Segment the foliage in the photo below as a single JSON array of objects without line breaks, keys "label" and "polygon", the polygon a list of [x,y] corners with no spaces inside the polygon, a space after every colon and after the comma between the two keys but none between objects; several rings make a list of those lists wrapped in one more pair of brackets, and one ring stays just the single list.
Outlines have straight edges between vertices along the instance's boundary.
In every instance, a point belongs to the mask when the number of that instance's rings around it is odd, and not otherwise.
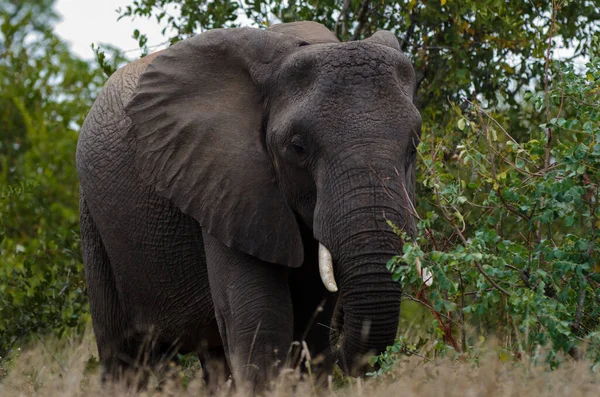
[{"label": "foliage", "polygon": [[[404,245],[403,253],[390,261],[388,265],[397,280],[406,285],[408,298],[419,302],[431,310],[434,317],[432,329],[438,353],[446,353],[449,346],[457,353],[468,352],[480,335],[494,334],[512,355],[535,355],[540,347],[551,346],[544,358],[552,367],[559,363],[558,355],[561,351],[577,358],[585,354],[596,363],[600,363],[600,269],[597,264],[600,257],[600,208],[598,204],[600,181],[600,39],[594,37],[595,47],[584,73],[576,73],[572,64],[556,64],[554,74],[558,77],[547,91],[532,90],[525,95],[521,119],[530,132],[526,138],[518,140],[511,135],[505,113],[498,109],[485,110],[480,103],[464,100],[469,106],[463,111],[458,105],[452,108],[454,122],[442,128],[429,124],[427,138],[418,148],[422,157],[421,182],[427,194],[420,198],[428,201],[419,222],[419,235]],[[435,282],[431,288],[422,287],[417,270],[417,262],[433,270]],[[536,112],[546,113],[549,121],[535,125],[526,116]],[[449,157],[446,152],[458,134],[460,143]],[[378,358],[383,367],[390,362],[389,353]]]},{"label": "foliage", "polygon": [[52,10],[53,0],[8,2],[0,0],[0,137],[0,302],[0,357],[5,357],[13,345],[38,333],[53,330],[60,334],[73,326],[80,330],[87,320],[87,300],[84,291],[79,235],[78,198],[78,182],[74,161],[77,133],[98,89],[104,83],[101,74],[91,65],[72,56],[67,47],[52,33],[52,24],[57,19]]}]

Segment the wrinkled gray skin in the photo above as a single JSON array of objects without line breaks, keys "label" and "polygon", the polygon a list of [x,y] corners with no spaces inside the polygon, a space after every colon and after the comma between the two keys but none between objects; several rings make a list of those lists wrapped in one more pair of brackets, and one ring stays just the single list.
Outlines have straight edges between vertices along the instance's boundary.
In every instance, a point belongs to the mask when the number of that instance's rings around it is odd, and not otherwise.
[{"label": "wrinkled gray skin", "polygon": [[[235,381],[246,380],[260,387],[285,364],[292,341],[306,339],[314,357],[323,353],[326,371],[336,361],[346,372],[356,375],[364,371],[363,355],[377,353],[393,342],[397,329],[401,291],[384,265],[402,246],[385,222],[386,218],[411,233],[415,227],[409,211],[414,190],[415,145],[420,133],[420,115],[413,105],[414,71],[391,32],[379,32],[367,40],[340,44],[332,33],[317,23],[279,24],[267,31],[249,28],[208,31],[122,68],[111,77],[91,110],[82,129],[77,150],[77,165],[81,183],[81,228],[86,277],[94,329],[105,374],[116,378],[139,357],[141,345],[151,335],[155,343],[147,351],[150,365],[172,352],[198,352],[212,383],[218,382],[216,367],[232,368]],[[319,241],[332,252],[339,293],[327,293],[319,278],[317,252]],[[323,301],[323,311],[315,311]]]}]

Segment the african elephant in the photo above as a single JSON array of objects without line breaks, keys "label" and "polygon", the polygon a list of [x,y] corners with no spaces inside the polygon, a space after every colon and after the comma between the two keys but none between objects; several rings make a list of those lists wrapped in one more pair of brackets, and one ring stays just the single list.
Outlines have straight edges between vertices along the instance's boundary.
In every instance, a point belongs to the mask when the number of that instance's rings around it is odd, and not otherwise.
[{"label": "african elephant", "polygon": [[402,243],[386,222],[390,221],[412,234],[415,230],[413,215],[416,146],[422,129],[420,115],[413,103],[415,84],[414,69],[392,33],[381,30],[366,40],[342,43],[322,25],[310,22],[273,25],[270,29],[240,28],[210,30],[129,64],[112,75],[87,116],[79,137],[76,160],[80,181],[81,231],[88,296],[100,360],[107,376],[119,376],[137,358],[148,335],[153,337],[148,358],[157,362],[170,352],[197,352],[210,379],[210,359],[232,370],[234,379],[263,385],[290,361],[288,352],[293,341],[306,340],[313,357],[321,354],[328,369],[336,362],[347,374],[362,374],[365,354],[380,352],[394,341],[398,325],[401,290],[384,264],[402,249]]}]

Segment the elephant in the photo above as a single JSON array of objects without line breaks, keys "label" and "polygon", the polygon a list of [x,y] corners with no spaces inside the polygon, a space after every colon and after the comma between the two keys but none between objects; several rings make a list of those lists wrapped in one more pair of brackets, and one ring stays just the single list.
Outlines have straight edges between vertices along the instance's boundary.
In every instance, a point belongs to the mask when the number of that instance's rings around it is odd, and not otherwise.
[{"label": "elephant", "polygon": [[410,235],[415,233],[414,205],[416,149],[421,133],[421,116],[415,104],[415,71],[392,32],[379,31],[365,40],[342,42],[322,24],[305,21],[273,25],[266,30],[248,27],[209,30],[124,66],[110,77],[87,115],[78,139],[76,162],[80,183],[80,219],[85,278],[94,332],[104,379],[116,379],[133,369],[142,352],[152,366],[178,353],[198,353],[207,383],[222,382],[225,375],[256,388],[265,387],[287,366],[295,365],[293,342],[304,342],[313,358],[320,357],[324,374],[337,365],[349,375],[359,376],[369,369],[364,357],[381,352],[396,339],[402,289],[385,266],[387,261],[402,250],[403,242],[389,225],[390,221]]}]

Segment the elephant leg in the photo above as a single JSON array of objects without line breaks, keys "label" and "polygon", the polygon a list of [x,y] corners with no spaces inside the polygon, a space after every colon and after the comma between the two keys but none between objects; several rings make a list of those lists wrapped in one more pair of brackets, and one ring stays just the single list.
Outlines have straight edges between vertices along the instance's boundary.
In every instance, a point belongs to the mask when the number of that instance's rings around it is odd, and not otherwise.
[{"label": "elephant leg", "polygon": [[269,381],[275,377],[284,364],[293,336],[293,311],[290,291],[288,284],[288,269],[280,265],[271,264],[225,246],[218,240],[204,232],[204,238],[209,280],[218,326],[228,359],[236,384],[260,390],[267,386]]},{"label": "elephant leg", "polygon": [[98,349],[99,360],[103,368],[102,378],[103,382],[125,380],[129,385],[136,384],[139,390],[145,385],[149,374],[149,370],[162,370],[168,367],[168,362],[176,360],[176,350],[175,346],[163,344],[155,340],[152,334],[145,335],[133,332],[121,305],[110,261],[101,237],[82,192],[80,196],[80,225],[83,255],[85,266],[85,275],[93,327]]},{"label": "elephant leg", "polygon": [[222,385],[229,379],[231,372],[227,359],[225,349],[219,331],[216,318],[205,331],[205,337],[197,353],[202,367],[202,376],[210,395],[216,395]]},{"label": "elephant leg", "polygon": [[108,255],[82,192],[80,198],[80,225],[83,257],[85,265],[85,275],[94,331],[96,338],[100,363],[103,367],[102,381],[110,379],[115,380],[119,379],[130,364],[124,357],[134,355],[131,341],[124,337],[123,333],[127,326],[126,318],[122,311]]},{"label": "elephant leg", "polygon": [[228,379],[231,373],[223,346],[220,346],[206,350],[198,354],[201,363],[203,379],[210,395],[216,395],[220,388]]}]

